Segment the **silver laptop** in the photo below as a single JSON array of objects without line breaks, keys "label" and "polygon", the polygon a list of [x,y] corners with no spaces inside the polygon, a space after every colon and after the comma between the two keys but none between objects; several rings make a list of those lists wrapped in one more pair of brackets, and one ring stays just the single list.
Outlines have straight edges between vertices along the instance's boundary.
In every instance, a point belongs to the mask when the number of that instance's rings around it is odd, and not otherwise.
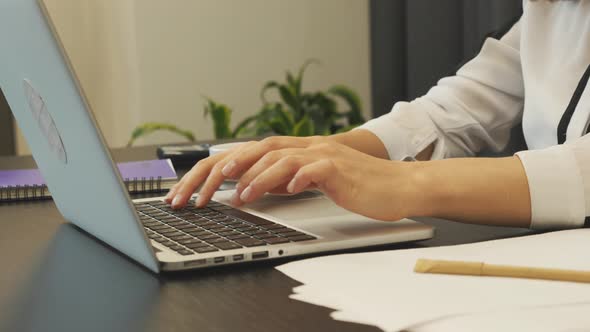
[{"label": "silver laptop", "polygon": [[214,200],[205,210],[192,207],[174,211],[159,198],[145,199],[132,201],[113,161],[74,72],[44,5],[36,0],[1,0],[0,5],[0,85],[46,181],[57,207],[65,219],[141,264],[154,272],[200,268],[314,253],[426,239],[433,236],[433,228],[411,220],[388,223],[369,219],[343,210],[318,192],[308,192],[291,197],[269,195],[257,202],[237,210],[227,205],[232,191],[220,191],[214,196]]}]

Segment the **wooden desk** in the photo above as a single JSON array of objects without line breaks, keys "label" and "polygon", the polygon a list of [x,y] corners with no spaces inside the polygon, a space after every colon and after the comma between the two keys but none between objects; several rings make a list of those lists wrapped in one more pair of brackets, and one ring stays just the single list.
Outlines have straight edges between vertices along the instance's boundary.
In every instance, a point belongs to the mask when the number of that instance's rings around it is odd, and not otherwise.
[{"label": "wooden desk", "polygon": [[[77,331],[257,331],[379,331],[375,328],[335,321],[329,317],[330,310],[288,299],[292,288],[298,284],[272,267],[286,261],[159,275],[154,275],[64,221],[51,200],[40,202],[1,204],[0,210],[0,331],[57,331],[62,332]],[[387,246],[378,249],[390,249],[459,244],[526,234],[527,230],[464,225],[438,220],[425,221],[437,227],[437,236],[433,239],[412,244]],[[115,150],[114,155],[117,162],[155,158],[155,147]],[[0,169],[35,167],[31,157],[0,158]]]}]

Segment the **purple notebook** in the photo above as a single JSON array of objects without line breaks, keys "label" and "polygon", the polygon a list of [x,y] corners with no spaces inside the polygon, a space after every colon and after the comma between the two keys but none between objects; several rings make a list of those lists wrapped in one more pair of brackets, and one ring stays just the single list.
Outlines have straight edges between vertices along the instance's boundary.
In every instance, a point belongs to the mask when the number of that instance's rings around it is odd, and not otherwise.
[{"label": "purple notebook", "polygon": [[[129,190],[133,192],[152,191],[161,191],[168,190],[171,186],[175,184],[178,178],[175,170],[170,160],[155,160],[121,163],[117,164],[122,177],[124,179]],[[0,200],[10,200],[28,197],[30,194],[25,192],[27,187],[45,187],[45,182],[39,170],[35,169],[21,169],[15,170],[0,171]],[[22,193],[15,192],[16,188],[21,188]],[[48,194],[44,194],[40,196],[48,196]],[[11,194],[10,190],[14,190]]]}]

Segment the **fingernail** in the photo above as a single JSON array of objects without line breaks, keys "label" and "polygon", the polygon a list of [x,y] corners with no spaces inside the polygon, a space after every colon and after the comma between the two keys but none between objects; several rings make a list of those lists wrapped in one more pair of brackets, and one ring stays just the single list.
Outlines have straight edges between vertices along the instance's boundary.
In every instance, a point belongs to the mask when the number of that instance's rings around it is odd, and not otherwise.
[{"label": "fingernail", "polygon": [[200,207],[201,206],[203,205],[203,200],[204,200],[203,196],[201,196],[199,195],[196,200],[196,203],[195,204]]},{"label": "fingernail", "polygon": [[232,161],[227,164],[222,170],[222,174],[227,177],[231,175],[231,173],[235,167],[236,166],[236,162],[232,160]]},{"label": "fingernail", "polygon": [[173,208],[177,207],[180,204],[181,198],[180,196],[175,196],[173,200],[171,205],[172,205]]},{"label": "fingernail", "polygon": [[237,191],[233,193],[230,199],[230,203],[233,205],[236,205],[240,203],[240,198],[238,192],[239,191]]},{"label": "fingernail", "polygon": [[289,193],[293,193],[295,188],[295,179],[294,179],[292,180],[291,180],[287,187],[288,188],[286,188]]},{"label": "fingernail", "polygon": [[248,186],[242,193],[240,196],[240,200],[244,202],[247,202],[251,194],[252,190],[250,186]]},{"label": "fingernail", "polygon": [[237,184],[236,184],[235,188],[236,192],[241,192],[243,188],[243,184],[239,183]]}]

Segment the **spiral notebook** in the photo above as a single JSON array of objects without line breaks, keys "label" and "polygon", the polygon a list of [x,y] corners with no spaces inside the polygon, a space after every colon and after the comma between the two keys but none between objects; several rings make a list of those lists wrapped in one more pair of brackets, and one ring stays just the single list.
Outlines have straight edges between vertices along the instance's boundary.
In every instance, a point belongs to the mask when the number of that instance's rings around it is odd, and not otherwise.
[{"label": "spiral notebook", "polygon": [[[130,193],[145,193],[164,192],[168,190],[177,182],[178,178],[175,170],[170,160],[166,159],[164,160],[155,160],[120,163],[117,165],[126,186]],[[0,171],[0,202],[45,199],[51,198],[51,195],[39,170],[35,169],[22,169],[14,170]]]}]

